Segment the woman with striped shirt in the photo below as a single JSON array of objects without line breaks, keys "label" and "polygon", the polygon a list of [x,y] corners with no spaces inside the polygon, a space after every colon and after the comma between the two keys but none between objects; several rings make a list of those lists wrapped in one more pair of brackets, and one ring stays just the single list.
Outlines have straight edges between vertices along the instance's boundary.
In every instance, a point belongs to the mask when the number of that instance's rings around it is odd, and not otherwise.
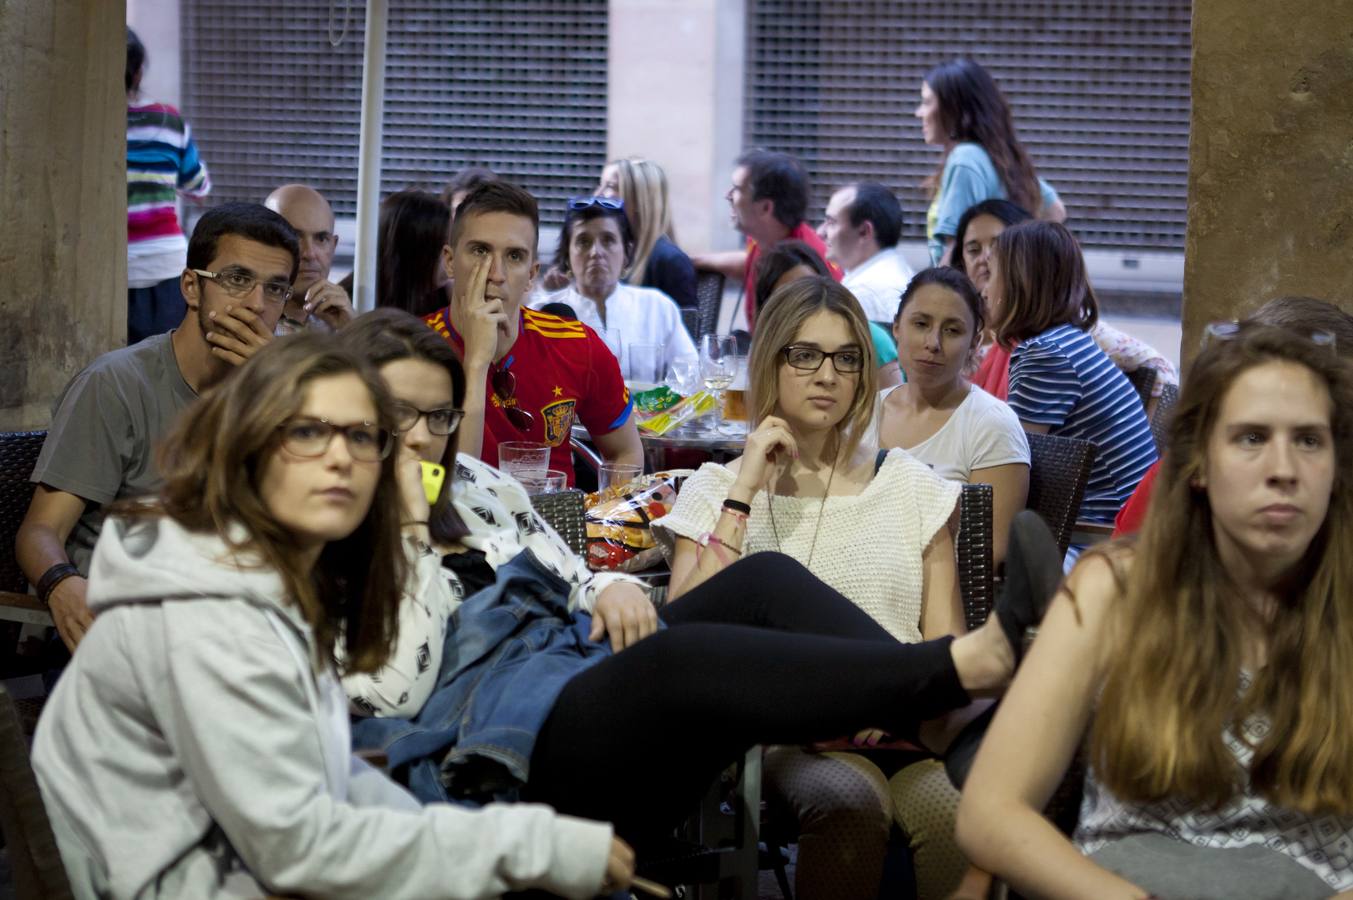
[{"label": "woman with striped shirt", "polygon": [[1147,417],[1135,388],[1088,334],[1098,320],[1097,301],[1088,281],[1080,249],[1068,230],[1056,223],[1026,222],[1007,228],[997,240],[990,266],[988,298],[992,308],[997,343],[1012,350],[1008,402],[1027,431],[1079,438],[1093,442],[1098,449],[1078,518],[1109,524],[1157,456]]}]

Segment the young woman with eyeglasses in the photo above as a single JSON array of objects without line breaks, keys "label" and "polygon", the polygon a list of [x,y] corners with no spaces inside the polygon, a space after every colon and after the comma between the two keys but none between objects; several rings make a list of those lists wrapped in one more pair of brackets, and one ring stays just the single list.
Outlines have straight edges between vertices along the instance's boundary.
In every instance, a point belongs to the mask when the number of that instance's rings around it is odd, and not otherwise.
[{"label": "young woman with eyeglasses", "polygon": [[[427,516],[414,453],[395,454],[388,390],[372,367],[329,335],[301,334],[273,342],[190,409],[160,449],[165,486],[157,498],[122,506],[106,523],[94,555],[88,598],[98,617],[46,704],[34,741],[33,764],[68,878],[77,897],[233,897],[272,894],[336,897],[471,898],[535,887],[582,899],[628,883],[633,856],[605,825],[570,819],[543,808],[421,806],[395,783],[351,756],[347,701],[336,675],[359,677],[387,665],[396,635],[401,585],[430,568],[416,557],[417,515]],[[449,416],[410,396],[398,415],[412,434],[444,428]]]},{"label": "young woman with eyeglasses", "polygon": [[630,348],[637,344],[661,346],[663,353],[656,361],[665,370],[679,360],[695,361],[697,353],[675,302],[661,291],[622,283],[620,279],[630,268],[636,244],[623,201],[616,198],[597,196],[571,199],[562,225],[555,265],[571,278],[569,285],[532,303],[534,309],[550,303],[563,303],[573,310],[578,319],[600,334],[617,331],[621,339],[619,358],[626,379],[642,378],[640,360],[631,358]]},{"label": "young woman with eyeglasses", "polygon": [[[946,481],[903,450],[890,450],[879,465],[875,444],[867,439],[876,398],[871,336],[862,308],[850,292],[826,276],[809,276],[778,288],[763,308],[749,358],[749,418],[753,426],[742,457],[726,465],[707,463],[686,481],[671,514],[655,522],[655,531],[672,553],[671,595],[680,598],[708,583],[736,559],[754,561],[772,551],[790,555],[861,610],[892,640],[911,643],[964,632],[950,524],[961,489],[957,482]],[[950,836],[957,798],[940,764],[927,754],[871,759],[855,753],[813,753],[788,744],[767,752],[765,782],[769,796],[796,815],[802,837],[797,871],[798,895],[811,899],[876,896],[896,801],[914,843],[917,877],[924,896],[946,896],[961,876],[965,865]],[[940,721],[922,732],[931,746],[944,747],[951,725]],[[822,670],[816,676],[849,684],[843,673]],[[879,735],[860,735],[858,746],[865,750]]]},{"label": "young woman with eyeglasses", "polygon": [[[906,734],[923,721],[969,702],[969,692],[1000,687],[1012,666],[1010,637],[1035,615],[1027,607],[1002,606],[992,625],[961,638],[908,646],[897,643],[874,622],[788,557],[769,553],[733,566],[656,613],[641,582],[626,574],[593,572],[533,510],[521,484],[466,454],[449,457],[450,436],[421,435],[416,428],[402,435],[406,450],[428,461],[445,461],[451,474],[427,517],[427,546],[418,565],[440,570],[440,576],[411,578],[401,611],[394,662],[369,678],[357,676],[346,681],[353,708],[366,716],[353,727],[358,746],[383,750],[393,770],[423,799],[512,797],[545,802],[564,812],[610,821],[627,840],[659,840],[684,818],[717,773],[756,743],[822,740],[875,724]],[[396,401],[423,410],[457,407],[463,378],[456,357],[415,320],[380,311],[351,324],[343,335],[385,372]]]},{"label": "young woman with eyeglasses", "polygon": [[[1353,483],[1353,367],[1332,346],[1283,329],[1246,323],[1224,340],[1209,341],[1189,369],[1171,424],[1169,445],[1142,530],[1136,539],[1088,549],[1051,606],[1027,661],[996,715],[964,788],[957,833],[976,863],[1000,875],[1026,896],[1058,898],[1313,898],[1353,896],[1353,754],[1353,684],[1347,675],[1353,652]],[[1085,796],[1073,842],[1059,833],[1039,812],[1082,747],[1086,752]]]}]

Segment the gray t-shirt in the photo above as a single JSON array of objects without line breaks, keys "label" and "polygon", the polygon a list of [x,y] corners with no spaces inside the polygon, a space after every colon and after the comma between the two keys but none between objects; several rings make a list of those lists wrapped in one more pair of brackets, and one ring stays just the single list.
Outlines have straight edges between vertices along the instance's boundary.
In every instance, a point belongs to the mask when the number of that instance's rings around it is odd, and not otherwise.
[{"label": "gray t-shirt", "polygon": [[181,411],[197,399],[183,377],[175,359],[170,334],[154,335],[132,346],[105,353],[72,379],[55,404],[51,425],[30,480],[86,499],[87,507],[70,534],[66,548],[71,561],[87,576],[90,558],[105,516],[103,507],[112,501],[155,492],[162,482],[154,461],[155,443],[166,433]]}]

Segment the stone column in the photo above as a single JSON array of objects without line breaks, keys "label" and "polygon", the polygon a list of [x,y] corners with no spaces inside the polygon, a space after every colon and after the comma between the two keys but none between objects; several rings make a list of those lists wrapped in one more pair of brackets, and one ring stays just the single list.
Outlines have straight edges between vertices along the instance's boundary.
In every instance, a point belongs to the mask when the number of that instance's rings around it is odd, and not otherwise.
[{"label": "stone column", "polygon": [[691,252],[740,247],[740,240],[729,224],[725,196],[734,160],[742,149],[745,45],[745,5],[743,0],[609,0],[608,157],[645,156],[661,164],[668,175],[676,231],[682,248]]},{"label": "stone column", "polygon": [[1256,4],[1250,0],[1194,0],[1189,196],[1185,267],[1182,359],[1192,358],[1207,321],[1235,318],[1267,299],[1284,294],[1304,294],[1325,298],[1353,310],[1353,50],[1353,3]]},{"label": "stone column", "polygon": [[49,420],[51,403],[70,377],[99,354],[126,342],[125,58],[124,3],[119,0],[6,0],[0,7],[0,196],[4,196],[4,215],[0,217],[0,430],[42,428]]}]

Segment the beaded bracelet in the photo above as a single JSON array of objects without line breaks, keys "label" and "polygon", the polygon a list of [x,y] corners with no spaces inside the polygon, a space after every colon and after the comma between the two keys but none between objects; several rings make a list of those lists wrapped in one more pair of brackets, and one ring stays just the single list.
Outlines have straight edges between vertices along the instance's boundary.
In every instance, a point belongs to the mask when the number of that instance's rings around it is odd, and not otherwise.
[{"label": "beaded bracelet", "polygon": [[732,562],[723,551],[728,550],[740,557],[742,553],[741,549],[732,547],[712,533],[707,532],[701,535],[697,543],[697,566],[700,562],[701,550],[706,549],[712,550],[720,563],[723,567],[730,566]]},{"label": "beaded bracelet", "polygon": [[749,518],[748,514],[738,510],[726,506],[721,509],[721,513],[731,517],[740,524],[745,525]]}]

